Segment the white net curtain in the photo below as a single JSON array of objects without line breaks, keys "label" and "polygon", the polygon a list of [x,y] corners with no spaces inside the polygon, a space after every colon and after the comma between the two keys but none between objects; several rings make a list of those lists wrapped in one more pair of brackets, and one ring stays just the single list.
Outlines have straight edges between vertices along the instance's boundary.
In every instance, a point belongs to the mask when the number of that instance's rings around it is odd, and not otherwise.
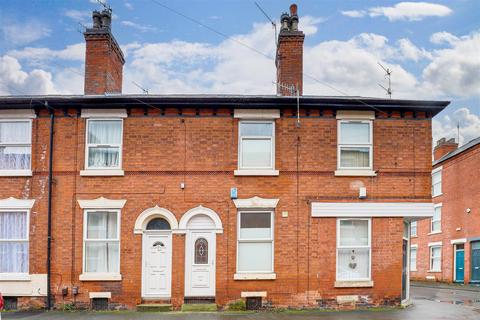
[{"label": "white net curtain", "polygon": [[87,232],[85,242],[85,272],[118,273],[119,271],[119,249],[117,212],[87,212]]},{"label": "white net curtain", "polygon": [[0,170],[28,170],[31,166],[31,147],[30,143],[31,139],[31,126],[29,121],[2,121],[0,124]]},{"label": "white net curtain", "polygon": [[114,168],[119,167],[120,153],[122,134],[122,120],[90,120],[88,124],[88,168]]},{"label": "white net curtain", "polygon": [[27,212],[0,212],[0,273],[28,273],[29,263],[28,228],[27,217]]}]

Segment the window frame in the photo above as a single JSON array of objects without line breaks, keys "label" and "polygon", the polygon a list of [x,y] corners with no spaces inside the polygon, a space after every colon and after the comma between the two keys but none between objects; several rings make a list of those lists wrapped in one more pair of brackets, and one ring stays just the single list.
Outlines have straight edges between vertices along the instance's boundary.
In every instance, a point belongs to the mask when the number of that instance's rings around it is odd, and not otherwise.
[{"label": "window frame", "polygon": [[[412,246],[410,246],[410,266],[409,271],[412,272],[416,272],[417,270],[417,263],[418,247]],[[413,260],[412,257],[412,253],[415,252],[415,259]],[[415,261],[415,265],[413,265],[412,261],[414,261]]]},{"label": "window frame", "polygon": [[[410,237],[417,237],[418,235],[418,222],[416,221],[412,221],[410,224]],[[413,233],[413,230],[415,230],[415,233]]]},{"label": "window frame", "polygon": [[[368,281],[372,281],[372,235],[371,218],[337,218],[336,227],[336,281],[347,282]],[[367,278],[347,279],[343,279],[339,278],[338,266],[339,256],[339,249],[357,249],[359,248],[369,248],[369,257],[368,276]],[[354,221],[360,220],[364,220],[368,221],[368,246],[340,246],[340,222],[345,220]]]},{"label": "window frame", "polygon": [[[82,267],[82,275],[117,275],[121,274],[120,269],[121,257],[121,233],[120,235],[121,227],[121,209],[116,209],[100,208],[92,209],[84,209],[83,222],[83,244]],[[98,242],[102,243],[111,242],[118,242],[118,272],[87,272],[86,267],[86,246],[87,242]],[[117,212],[117,239],[87,239],[88,217],[88,213],[97,213],[100,212]]]},{"label": "window frame", "polygon": [[13,213],[17,212],[20,213],[26,213],[26,239],[0,239],[0,243],[9,242],[26,242],[28,245],[28,267],[26,272],[0,272],[0,280],[6,279],[6,280],[29,279],[30,263],[30,209],[0,209],[0,215],[2,212]]},{"label": "window frame", "polygon": [[[430,234],[441,233],[442,231],[442,205],[441,203],[439,204],[435,204],[434,207],[434,213],[439,207],[440,213],[440,218],[436,220],[434,220],[435,216],[435,212],[434,215],[430,220]],[[434,222],[439,222],[439,230],[433,230]]]},{"label": "window frame", "polygon": [[[433,245],[429,247],[429,268],[428,272],[441,272],[442,270],[442,258],[443,254],[442,249],[442,245]],[[438,258],[440,261],[440,266],[438,270],[437,269],[433,269],[433,250],[434,248],[438,248],[440,251],[440,255]]]},{"label": "window frame", "polygon": [[[344,170],[342,171],[351,170],[373,170],[373,120],[349,119],[338,119],[337,122],[337,170]],[[342,141],[341,124],[344,123],[364,123],[369,124],[369,143],[355,144],[345,144],[340,141]],[[351,147],[369,147],[369,167],[341,167],[341,153],[342,147],[348,148]]]},{"label": "window frame", "polygon": [[[443,171],[443,167],[439,167],[435,169],[434,169],[431,174],[432,183],[431,184],[431,192],[432,198],[440,196],[443,194],[442,187]],[[434,175],[439,175],[440,177],[440,181],[434,185],[433,180]],[[434,194],[434,187],[435,185],[440,185],[439,192],[440,193]]]},{"label": "window frame", "polygon": [[[274,210],[263,209],[255,210],[257,209],[247,210],[243,209],[238,211],[237,218],[237,237],[236,260],[236,274],[270,274],[274,273],[274,263],[275,259],[274,255],[275,249],[275,240],[274,221],[275,223],[274,214]],[[252,270],[244,271],[239,271],[239,247],[240,243],[271,243],[271,255],[272,259],[271,264],[271,269],[268,271],[263,270],[263,271]],[[263,239],[256,239],[252,238],[248,239],[244,239],[240,238],[241,230],[241,213],[270,213],[270,228],[271,230],[269,239],[261,238]]]},{"label": "window frame", "polygon": [[[244,171],[247,170],[275,170],[275,119],[270,120],[266,119],[267,120],[240,120],[238,126],[238,170]],[[244,167],[242,161],[242,147],[243,143],[242,143],[244,139],[249,140],[261,140],[270,139],[271,143],[271,147],[270,150],[271,154],[270,165],[269,167]],[[260,124],[262,123],[267,124],[272,124],[272,136],[241,136],[241,127],[243,123],[247,123]]]},{"label": "window frame", "polygon": [[[123,154],[123,142],[124,122],[124,118],[107,117],[109,118],[94,117],[92,118],[86,118],[85,143],[85,170],[91,171],[100,170],[121,170],[123,165],[123,160],[122,162]],[[89,143],[88,137],[89,133],[89,124],[93,121],[121,121],[120,144],[93,144]],[[90,167],[88,163],[89,161],[89,153],[90,147],[115,147],[119,148],[119,161],[118,166],[114,167]]]},{"label": "window frame", "polygon": [[27,122],[29,127],[30,134],[28,143],[4,143],[0,142],[0,148],[5,146],[10,147],[28,147],[30,152],[30,167],[25,169],[0,169],[0,174],[13,175],[11,176],[21,175],[19,176],[27,175],[31,175],[33,158],[32,153],[32,148],[33,122],[31,118],[0,118],[0,123],[11,122]]}]

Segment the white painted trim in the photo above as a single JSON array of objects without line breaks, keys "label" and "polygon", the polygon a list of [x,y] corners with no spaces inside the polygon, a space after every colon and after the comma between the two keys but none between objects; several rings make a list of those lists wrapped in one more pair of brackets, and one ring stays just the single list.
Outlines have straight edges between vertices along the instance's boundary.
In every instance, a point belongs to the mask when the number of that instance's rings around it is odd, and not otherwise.
[{"label": "white painted trim", "polygon": [[373,287],[374,285],[374,281],[368,280],[370,281],[353,281],[337,280],[336,282],[335,280],[334,287],[337,288],[347,288],[366,287]]},{"label": "white painted trim", "polygon": [[335,176],[369,176],[367,177],[377,176],[377,175],[376,171],[372,170],[364,170],[358,169],[360,170],[355,170],[339,169],[341,170],[337,170],[334,172]]},{"label": "white painted trim", "polygon": [[463,244],[467,242],[467,239],[465,238],[462,238],[458,239],[453,239],[449,242],[452,244]]},{"label": "white painted trim", "polygon": [[26,176],[24,177],[32,176],[32,171],[30,170],[0,170],[0,176],[16,176],[21,177]]},{"label": "white painted trim", "polygon": [[402,217],[425,218],[429,218],[433,217],[433,203],[409,202],[388,203],[382,202],[312,202],[312,217]]},{"label": "white painted trim", "polygon": [[435,203],[434,206],[434,208],[441,207],[443,207],[443,204],[441,203]]},{"label": "white painted trim", "polygon": [[250,169],[240,169],[238,170],[234,170],[234,176],[279,176],[279,170],[265,169],[260,169],[256,170]]},{"label": "white painted trim", "polygon": [[221,219],[215,211],[211,209],[200,205],[200,206],[191,209],[186,212],[181,218],[179,224],[179,229],[172,232],[175,233],[186,234],[188,221],[196,215],[201,214],[206,215],[212,219],[215,225],[215,233],[223,233],[223,227]]},{"label": "white painted trim", "polygon": [[0,273],[0,281],[29,281],[31,280],[31,276],[27,273]]},{"label": "white painted trim", "polygon": [[[435,276],[426,276],[425,278],[428,280],[435,280]],[[430,272],[432,271],[428,271],[426,272]]]},{"label": "white painted trim", "polygon": [[111,292],[89,292],[89,297],[90,299],[99,298],[104,298],[111,299]]},{"label": "white painted trim", "polygon": [[122,209],[124,206],[127,200],[113,200],[102,197],[92,200],[78,200],[78,201],[80,208],[85,209]]},{"label": "white painted trim", "polygon": [[235,273],[234,276],[234,280],[275,280],[276,278],[276,273]]},{"label": "white painted trim", "polygon": [[374,120],[375,118],[375,112],[373,111],[368,111],[348,110],[338,110],[336,114],[336,119],[359,120]]},{"label": "white painted trim", "polygon": [[233,200],[234,204],[235,204],[236,208],[241,209],[259,209],[257,208],[266,209],[272,209],[276,208],[279,201],[279,199],[267,199],[256,196],[251,198],[245,199],[237,199]]},{"label": "white painted trim", "polygon": [[85,170],[81,170],[80,172],[80,176],[124,176],[124,170],[118,169],[87,169]]},{"label": "white painted trim", "polygon": [[440,230],[436,231],[434,231],[427,233],[427,235],[431,235],[440,234],[443,232]]},{"label": "white painted trim", "polygon": [[433,175],[434,174],[440,171],[442,171],[443,167],[444,166],[440,166],[432,170],[431,174]]},{"label": "white painted trim", "polygon": [[410,247],[413,248],[418,248],[418,244],[411,244]]},{"label": "white painted trim", "polygon": [[120,281],[123,279],[122,278],[121,274],[117,273],[82,273],[79,277],[80,282],[81,281]]},{"label": "white painted trim", "polygon": [[23,119],[27,118],[28,119],[32,119],[36,118],[36,115],[33,109],[7,109],[5,110],[0,110],[0,118],[5,119]]},{"label": "white painted trim", "polygon": [[118,118],[127,118],[127,113],[126,109],[82,109],[81,112],[81,118],[103,118],[107,117],[109,118],[113,117]]},{"label": "white painted trim", "polygon": [[0,209],[31,209],[36,201],[33,199],[19,199],[11,197],[8,198],[0,200]]},{"label": "white painted trim", "polygon": [[156,207],[149,208],[143,211],[137,218],[135,222],[134,229],[134,234],[142,234],[146,227],[149,221],[155,218],[159,217],[163,218],[168,221],[172,230],[178,229],[178,222],[174,214],[170,211],[164,208],[158,206],[154,206]]},{"label": "white painted trim", "polygon": [[28,274],[29,280],[5,280],[0,283],[0,291],[4,297],[7,296],[17,296],[32,297],[47,296],[47,274]]},{"label": "white painted trim", "polygon": [[260,297],[264,298],[267,297],[267,292],[265,291],[243,291],[241,292],[241,296],[242,298],[255,297]]},{"label": "white painted trim", "polygon": [[442,241],[439,241],[435,242],[430,242],[428,243],[428,247],[435,246],[441,246],[443,245]]},{"label": "white painted trim", "polygon": [[279,109],[234,109],[234,118],[249,119],[275,119],[280,118],[280,113]]}]

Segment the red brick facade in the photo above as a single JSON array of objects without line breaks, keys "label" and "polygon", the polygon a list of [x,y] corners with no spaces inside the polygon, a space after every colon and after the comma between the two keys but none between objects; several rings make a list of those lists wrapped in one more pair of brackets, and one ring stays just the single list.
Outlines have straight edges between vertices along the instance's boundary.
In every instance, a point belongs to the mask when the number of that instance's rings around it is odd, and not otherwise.
[{"label": "red brick facade", "polygon": [[[412,278],[418,280],[432,280],[446,282],[461,282],[468,283],[475,280],[472,276],[472,271],[475,266],[471,266],[472,243],[480,240],[480,182],[478,178],[480,171],[478,164],[480,163],[480,146],[478,142],[471,147],[449,158],[444,157],[434,164],[433,169],[441,170],[442,180],[441,184],[442,194],[433,198],[434,203],[440,205],[442,209],[441,232],[436,234],[431,234],[430,219],[418,222],[417,237],[412,237],[412,244],[417,246],[417,270],[411,273]],[[430,258],[429,243],[441,242],[442,248],[441,270],[437,272],[430,272]],[[455,278],[455,248],[462,244],[464,248],[464,281]],[[456,150],[452,147],[451,151]]]}]

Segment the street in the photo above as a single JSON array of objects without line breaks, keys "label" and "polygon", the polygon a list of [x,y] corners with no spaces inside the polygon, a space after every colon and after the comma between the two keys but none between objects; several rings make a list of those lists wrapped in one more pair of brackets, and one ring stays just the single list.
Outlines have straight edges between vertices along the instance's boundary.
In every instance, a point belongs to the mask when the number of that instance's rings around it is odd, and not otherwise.
[{"label": "street", "polygon": [[131,319],[142,320],[154,319],[181,320],[185,319],[194,320],[220,319],[224,320],[243,319],[253,320],[294,319],[310,320],[314,319],[331,320],[341,320],[360,319],[405,320],[414,319],[419,320],[434,319],[455,320],[459,319],[466,320],[480,320],[480,292],[461,290],[454,288],[441,288],[411,287],[414,304],[405,309],[398,309],[382,311],[353,311],[341,312],[319,311],[296,311],[276,312],[243,313],[238,314],[226,312],[214,313],[148,313],[126,312],[48,312],[26,313],[22,312],[12,313],[4,313],[2,319],[27,319],[31,320],[42,319],[100,319],[104,320],[117,319]]}]

